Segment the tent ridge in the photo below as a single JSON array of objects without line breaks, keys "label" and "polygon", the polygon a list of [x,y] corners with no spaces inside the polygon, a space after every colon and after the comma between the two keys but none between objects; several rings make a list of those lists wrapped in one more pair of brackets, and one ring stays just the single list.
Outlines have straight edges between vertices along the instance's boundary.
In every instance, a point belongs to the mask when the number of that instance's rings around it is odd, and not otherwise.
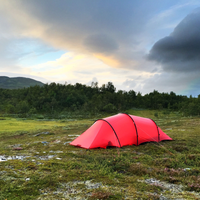
[{"label": "tent ridge", "polygon": [[131,117],[131,119],[134,124],[136,130],[137,140],[137,147],[138,145],[138,133],[136,124],[132,117],[128,114],[126,113],[121,113],[127,115],[130,119]]},{"label": "tent ridge", "polygon": [[102,120],[109,124],[112,129],[113,130],[115,134],[117,139],[120,146],[121,148],[121,145],[118,137],[116,132],[113,127],[107,120],[103,119],[99,119],[94,122],[101,120]]},{"label": "tent ridge", "polygon": [[149,118],[149,119],[153,121],[157,128],[158,134],[158,142],[160,142],[160,135],[158,127],[156,123],[153,119]]}]

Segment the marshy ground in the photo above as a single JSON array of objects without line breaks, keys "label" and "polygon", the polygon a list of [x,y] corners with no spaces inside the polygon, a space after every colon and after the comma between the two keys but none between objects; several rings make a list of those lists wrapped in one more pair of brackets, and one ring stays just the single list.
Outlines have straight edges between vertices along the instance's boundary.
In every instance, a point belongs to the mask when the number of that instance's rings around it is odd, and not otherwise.
[{"label": "marshy ground", "polygon": [[44,119],[40,120],[0,117],[0,200],[27,199],[111,199],[200,199],[200,132],[200,119],[197,117],[185,117],[178,113],[170,113],[150,111],[149,110],[137,111],[130,110],[128,113],[139,116],[153,118],[161,129],[174,140],[157,143],[148,143],[137,146],[128,146],[121,148],[96,149],[88,150],[68,145],[74,139],[92,125],[95,119],[73,119],[51,120]]}]

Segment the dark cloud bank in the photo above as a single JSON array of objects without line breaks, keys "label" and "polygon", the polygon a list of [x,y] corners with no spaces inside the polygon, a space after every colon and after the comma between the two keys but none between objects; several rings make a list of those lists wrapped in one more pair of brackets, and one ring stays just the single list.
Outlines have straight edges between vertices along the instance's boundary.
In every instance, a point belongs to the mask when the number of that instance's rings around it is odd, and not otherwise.
[{"label": "dark cloud bank", "polygon": [[200,71],[200,8],[195,10],[181,21],[170,35],[156,42],[150,51],[148,58],[149,59],[160,63],[165,71],[180,72],[185,72]]}]

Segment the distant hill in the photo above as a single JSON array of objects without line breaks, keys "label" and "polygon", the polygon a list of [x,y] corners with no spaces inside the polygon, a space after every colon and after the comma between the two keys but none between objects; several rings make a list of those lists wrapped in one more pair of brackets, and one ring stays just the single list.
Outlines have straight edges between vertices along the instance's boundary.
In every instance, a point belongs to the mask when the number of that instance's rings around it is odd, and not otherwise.
[{"label": "distant hill", "polygon": [[22,77],[18,77],[10,78],[6,76],[0,76],[0,88],[9,89],[18,89],[26,87],[34,86],[36,85],[43,86],[44,84],[42,82],[34,80],[35,79],[26,78]]}]

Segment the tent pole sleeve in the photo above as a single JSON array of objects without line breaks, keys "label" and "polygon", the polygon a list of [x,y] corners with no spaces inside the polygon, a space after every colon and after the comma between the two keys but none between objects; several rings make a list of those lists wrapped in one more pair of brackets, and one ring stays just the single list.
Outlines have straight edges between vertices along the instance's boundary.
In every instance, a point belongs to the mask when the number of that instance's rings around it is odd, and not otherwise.
[{"label": "tent pole sleeve", "polygon": [[134,124],[136,130],[137,142],[137,147],[138,145],[138,133],[136,124],[132,117],[128,114],[126,113],[121,113],[127,115],[132,121]]},{"label": "tent pole sleeve", "polygon": [[120,146],[121,148],[121,145],[118,137],[116,132],[113,127],[109,122],[104,119],[99,119],[95,121],[95,122],[99,120],[102,120],[109,124],[112,129],[113,130],[115,134],[117,139]]},{"label": "tent pole sleeve", "polygon": [[160,135],[158,127],[156,123],[152,118],[151,120],[153,121],[157,128],[158,134],[158,142],[160,142]]}]

